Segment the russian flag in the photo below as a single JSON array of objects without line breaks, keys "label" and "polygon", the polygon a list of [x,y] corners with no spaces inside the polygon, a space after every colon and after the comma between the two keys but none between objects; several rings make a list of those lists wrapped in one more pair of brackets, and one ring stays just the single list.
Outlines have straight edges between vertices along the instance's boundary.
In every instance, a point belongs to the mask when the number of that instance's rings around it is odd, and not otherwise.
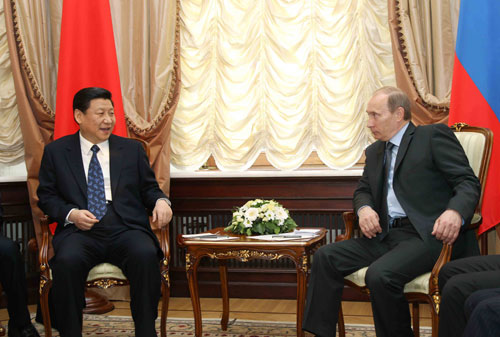
[{"label": "russian flag", "polygon": [[482,210],[483,222],[479,230],[481,233],[500,223],[500,90],[500,1],[474,0],[462,0],[460,9],[451,97],[449,121],[450,125],[456,122],[464,122],[473,126],[487,127],[492,130],[494,137],[491,159],[483,199]]}]

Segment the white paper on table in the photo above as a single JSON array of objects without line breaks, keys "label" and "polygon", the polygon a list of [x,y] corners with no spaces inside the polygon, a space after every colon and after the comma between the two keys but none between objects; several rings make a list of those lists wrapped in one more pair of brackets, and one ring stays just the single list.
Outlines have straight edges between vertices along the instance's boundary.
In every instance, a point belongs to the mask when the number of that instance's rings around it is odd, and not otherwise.
[{"label": "white paper on table", "polygon": [[196,234],[183,234],[182,236],[186,238],[192,238],[204,236],[210,235],[214,235],[213,234],[207,233],[200,233]]},{"label": "white paper on table", "polygon": [[293,233],[286,233],[278,234],[266,235],[248,236],[248,238],[253,239],[271,241],[283,241],[298,240],[309,239],[314,237],[318,235],[314,234],[308,233],[303,233],[297,234]]},{"label": "white paper on table", "polygon": [[213,234],[209,233],[200,233],[198,234],[183,234],[182,236],[185,238],[200,240],[209,241],[216,241],[231,240],[238,239],[238,237],[222,235]]},{"label": "white paper on table", "polygon": [[313,234],[317,234],[322,230],[319,228],[310,228],[306,229],[295,229],[293,233],[296,234],[305,234],[309,233]]}]

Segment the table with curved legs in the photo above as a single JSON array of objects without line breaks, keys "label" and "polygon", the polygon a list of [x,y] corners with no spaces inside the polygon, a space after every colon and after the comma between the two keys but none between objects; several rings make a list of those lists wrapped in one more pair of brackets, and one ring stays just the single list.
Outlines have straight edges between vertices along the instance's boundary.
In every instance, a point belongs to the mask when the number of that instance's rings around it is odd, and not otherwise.
[{"label": "table with curved legs", "polygon": [[207,256],[213,259],[217,259],[219,263],[219,268],[223,306],[223,313],[221,321],[222,330],[227,330],[229,315],[229,304],[226,259],[237,259],[245,263],[252,259],[259,259],[276,260],[282,258],[289,258],[293,260],[296,266],[297,276],[297,336],[303,336],[302,322],[307,284],[307,277],[310,264],[310,257],[325,241],[326,230],[322,227],[315,237],[307,239],[280,241],[267,241],[252,239],[246,236],[224,233],[221,227],[212,229],[206,233],[218,233],[238,237],[237,239],[220,241],[212,241],[197,239],[180,235],[177,237],[178,247],[186,247],[186,269],[195,321],[195,335],[198,337],[202,336],[202,323],[199,294],[198,290],[197,269],[201,258]]}]

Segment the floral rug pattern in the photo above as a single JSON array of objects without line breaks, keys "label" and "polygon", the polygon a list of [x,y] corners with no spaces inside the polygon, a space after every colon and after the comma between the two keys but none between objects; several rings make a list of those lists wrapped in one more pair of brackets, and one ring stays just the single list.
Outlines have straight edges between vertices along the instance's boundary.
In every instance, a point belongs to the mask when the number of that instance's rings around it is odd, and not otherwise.
[{"label": "floral rug pattern", "polygon": [[[221,331],[220,320],[203,320],[203,337],[287,337],[296,336],[296,329],[294,323],[284,322],[268,322],[258,321],[236,320],[230,321],[228,327],[228,331]],[[84,315],[83,326],[83,336],[92,337],[104,336],[109,337],[134,337],[134,325],[131,317],[117,316],[93,315]],[[167,320],[167,336],[174,337],[194,336],[194,321],[191,319],[178,319],[172,318]],[[373,326],[367,325],[346,325],[346,337],[375,337],[375,332]],[[421,328],[421,337],[431,337],[431,332],[430,328]],[[42,324],[34,323],[41,336],[44,336],[44,328]],[[157,328],[158,336],[160,336],[160,322],[157,318]],[[57,331],[53,329],[53,337],[59,336]]]}]

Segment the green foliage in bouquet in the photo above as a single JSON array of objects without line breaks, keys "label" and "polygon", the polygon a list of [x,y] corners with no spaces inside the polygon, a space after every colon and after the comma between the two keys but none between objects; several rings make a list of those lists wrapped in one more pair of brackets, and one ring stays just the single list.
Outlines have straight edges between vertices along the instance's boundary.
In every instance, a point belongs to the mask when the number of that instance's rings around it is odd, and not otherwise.
[{"label": "green foliage in bouquet", "polygon": [[225,228],[225,231],[246,235],[259,234],[276,234],[289,232],[294,230],[297,226],[294,220],[289,216],[289,212],[280,204],[273,200],[266,200],[256,199],[247,202],[246,204],[241,207],[235,209],[230,225]]}]

